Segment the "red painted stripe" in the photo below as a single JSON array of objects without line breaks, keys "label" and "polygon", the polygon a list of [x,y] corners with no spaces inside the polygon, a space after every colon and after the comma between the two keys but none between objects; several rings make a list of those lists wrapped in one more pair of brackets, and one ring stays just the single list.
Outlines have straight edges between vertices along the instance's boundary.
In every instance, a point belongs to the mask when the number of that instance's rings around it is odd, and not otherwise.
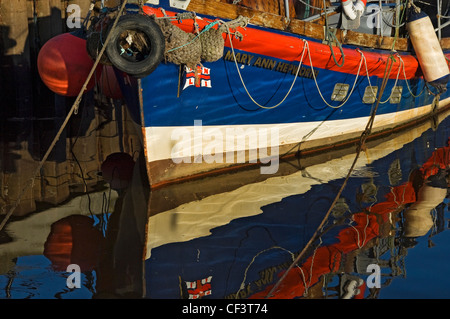
[{"label": "red painted stripe", "polygon": [[[244,36],[243,41],[233,40],[233,45],[235,49],[245,51],[249,54],[257,54],[293,62],[299,62],[301,58],[304,44],[301,38],[249,27],[245,29],[241,28],[239,30]],[[351,74],[356,74],[361,61],[361,53],[355,49],[347,47],[343,48],[345,63],[341,68],[337,66],[332,58],[331,51],[328,45],[308,40],[313,67]],[[370,52],[363,48],[360,48],[366,58],[368,71],[370,76],[383,77],[390,56],[390,52]],[[401,55],[405,68],[406,79],[410,79],[421,75],[420,69],[417,59],[413,56],[409,54]],[[187,20],[180,23],[176,21],[172,22],[186,32],[194,32],[193,20]],[[395,79],[401,66],[400,60],[396,57],[389,78]],[[158,17],[163,17],[162,12],[158,9],[147,6],[144,6],[144,12],[150,15],[154,14]],[[199,18],[195,21],[198,23],[200,30],[213,21],[208,19],[201,19]],[[333,47],[334,54],[338,62],[341,63],[342,56],[338,47]],[[302,64],[310,66],[309,58],[306,53]],[[359,74],[365,76],[366,71],[363,63]],[[224,35],[225,39],[225,46],[230,47],[228,36]],[[402,68],[398,79],[405,79]],[[168,16],[175,16],[174,12],[165,11]]]}]

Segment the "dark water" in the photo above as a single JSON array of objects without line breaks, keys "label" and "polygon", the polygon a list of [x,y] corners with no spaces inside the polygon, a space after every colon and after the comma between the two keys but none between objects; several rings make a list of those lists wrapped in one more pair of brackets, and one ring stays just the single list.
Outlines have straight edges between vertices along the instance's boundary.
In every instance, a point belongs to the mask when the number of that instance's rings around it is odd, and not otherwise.
[{"label": "dark water", "polygon": [[[90,184],[68,178],[70,196],[56,204],[49,203],[48,189],[40,184],[34,211],[12,217],[1,234],[0,253],[0,299],[62,299],[123,298],[246,298],[265,297],[277,282],[279,286],[271,293],[278,298],[444,298],[450,298],[450,268],[449,195],[448,188],[450,117],[445,113],[413,128],[368,143],[340,198],[333,207],[330,216],[319,230],[320,236],[281,282],[281,276],[305,247],[331,207],[355,156],[354,150],[345,150],[281,163],[278,175],[263,180],[258,172],[247,171],[170,187],[149,192],[142,157],[136,152],[132,183],[126,188],[115,190],[95,172],[100,170],[100,163],[87,170],[84,179],[96,182]],[[69,264],[79,264],[81,288],[68,288],[67,279],[74,274],[66,269]],[[367,265],[377,265],[380,270],[380,287],[369,288],[370,276]],[[72,160],[72,167],[88,165],[88,161]],[[349,289],[352,282],[360,285],[357,291]],[[8,181],[9,190],[13,188],[11,177]],[[9,177],[4,173],[3,186]],[[5,155],[15,150],[5,150]],[[53,182],[48,177],[47,186]],[[23,168],[23,174],[31,170]]]}]

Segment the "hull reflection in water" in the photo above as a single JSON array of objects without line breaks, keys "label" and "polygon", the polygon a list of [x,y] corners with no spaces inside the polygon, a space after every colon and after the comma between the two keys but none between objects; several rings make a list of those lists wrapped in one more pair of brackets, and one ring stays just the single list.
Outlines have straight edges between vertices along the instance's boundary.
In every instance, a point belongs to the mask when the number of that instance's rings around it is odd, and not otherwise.
[{"label": "hull reflection in water", "polygon": [[[395,298],[422,296],[424,287],[417,286],[415,291],[402,291],[400,295],[389,295],[389,287],[393,281],[408,278],[406,274],[408,251],[421,248],[415,246],[428,240],[428,246],[433,246],[434,236],[448,227],[444,223],[448,213],[449,120],[444,113],[437,121],[443,121],[436,132],[430,128],[430,123],[424,123],[407,132],[369,143],[357,162],[356,168],[324,227],[320,230],[321,234],[297,265],[281,280],[286,271],[311,238],[334,200],[355,157],[354,149],[281,164],[279,176],[258,181],[257,173],[246,172],[152,192],[150,201],[145,269],[146,277],[146,298],[231,298],[266,298],[271,292],[271,298],[382,298],[383,294]],[[380,266],[380,288],[373,287],[370,265]],[[430,281],[426,297],[443,297],[437,290],[433,295],[433,285]],[[450,261],[444,260],[429,261],[438,263]],[[427,269],[422,269],[424,275],[429,274]],[[220,193],[221,185],[226,188]]]},{"label": "hull reflection in water", "polygon": [[[12,221],[7,225],[5,233],[11,238],[0,244],[0,283],[4,288],[5,295],[0,294],[0,298],[25,299],[49,299],[134,298],[141,298],[145,296],[145,288],[143,283],[144,271],[142,255],[145,245],[145,227],[147,220],[147,208],[149,189],[146,178],[145,165],[140,156],[133,172],[132,183],[127,190],[119,189],[106,189],[73,198],[66,203],[21,219]],[[72,276],[74,270],[69,265],[79,266],[81,286],[69,287],[68,279],[75,286],[76,280]]]}]

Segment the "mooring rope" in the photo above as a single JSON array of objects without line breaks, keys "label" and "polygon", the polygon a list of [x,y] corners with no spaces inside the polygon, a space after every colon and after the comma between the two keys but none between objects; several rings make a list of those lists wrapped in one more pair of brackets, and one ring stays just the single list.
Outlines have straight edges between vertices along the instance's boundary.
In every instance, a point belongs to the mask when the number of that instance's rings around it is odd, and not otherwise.
[{"label": "mooring rope", "polygon": [[312,244],[318,238],[320,238],[319,234],[329,217],[333,209],[340,197],[355,167],[358,160],[364,144],[371,132],[378,107],[380,103],[381,97],[387,84],[389,77],[390,72],[392,68],[393,63],[393,59],[392,53],[387,62],[387,63],[378,99],[366,126],[365,129],[361,135],[356,153],[355,158],[345,178],[343,183],[331,205],[320,224],[317,228],[315,232],[306,245],[294,261],[276,283],[266,296],[266,298],[270,298],[279,286],[285,279],[292,268],[297,265],[299,261],[303,258],[306,252]]},{"label": "mooring rope", "polygon": [[[22,190],[14,204],[5,216],[0,225],[0,231],[2,231],[7,222],[12,215],[15,210],[18,206],[22,197],[29,188],[34,186],[34,181],[36,177],[39,173],[59,139],[69,120],[74,113],[77,114],[79,105],[90,80],[96,70],[101,58],[102,57],[111,38],[112,32],[109,32],[104,45],[101,50],[77,97],[60,128],[54,139],[43,157],[40,162],[29,182]],[[126,4],[129,0],[124,0],[118,14],[112,26],[111,31],[115,29],[117,25],[118,21],[124,10]]]}]

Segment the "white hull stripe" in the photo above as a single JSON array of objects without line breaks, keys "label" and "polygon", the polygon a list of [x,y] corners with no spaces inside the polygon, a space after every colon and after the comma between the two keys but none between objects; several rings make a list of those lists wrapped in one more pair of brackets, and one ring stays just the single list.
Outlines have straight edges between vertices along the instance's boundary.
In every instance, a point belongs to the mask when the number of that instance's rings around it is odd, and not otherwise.
[{"label": "white hull stripe", "polygon": [[[198,134],[199,127],[192,126],[168,127],[145,127],[147,151],[147,159],[151,162],[159,160],[173,159],[178,157],[182,157],[186,155],[186,149],[190,155],[198,155],[203,152],[206,148],[211,149],[211,142],[226,143],[225,139],[229,134],[230,130],[244,132],[248,133],[251,129],[257,132],[265,131],[270,133],[273,129],[277,128],[277,144],[282,145],[294,144],[304,140],[312,141],[311,140],[326,138],[347,134],[361,132],[365,129],[369,117],[360,118],[328,121],[324,122],[309,122],[278,124],[250,125],[239,125],[201,126],[201,134]],[[431,110],[431,105],[427,105],[409,110],[393,113],[377,115],[374,124],[373,128],[381,127],[394,124],[398,124],[427,115]],[[247,145],[236,145],[234,151],[248,150],[249,146],[247,142]],[[214,136],[219,136],[223,137],[223,141],[214,141]],[[439,104],[443,105],[450,101],[450,97]],[[278,145],[269,144],[267,147],[273,147]],[[224,150],[227,149],[226,145],[222,145]],[[182,135],[189,136],[183,138]],[[197,139],[190,140],[195,137]],[[270,144],[270,136],[268,140]]]}]

